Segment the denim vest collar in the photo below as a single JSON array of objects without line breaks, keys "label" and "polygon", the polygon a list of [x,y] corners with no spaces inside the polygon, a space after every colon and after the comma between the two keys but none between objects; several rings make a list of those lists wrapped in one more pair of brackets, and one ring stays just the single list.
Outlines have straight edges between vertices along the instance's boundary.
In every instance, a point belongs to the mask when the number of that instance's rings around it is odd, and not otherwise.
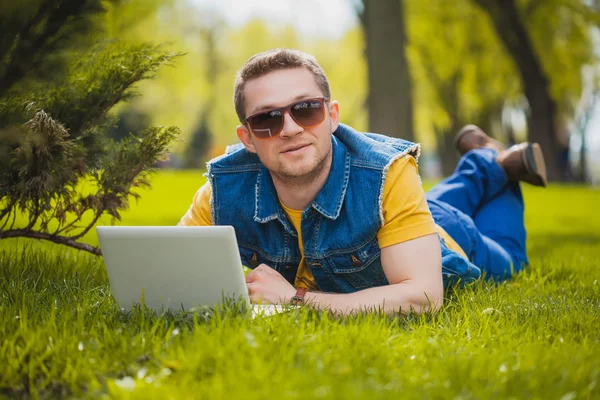
[{"label": "denim vest collar", "polygon": [[[334,220],[339,216],[346,192],[347,186],[349,181],[351,157],[347,152],[344,146],[340,144],[336,137],[332,135],[332,160],[329,175],[324,185],[319,192],[317,196],[310,205],[310,206],[325,217]],[[295,231],[289,225],[287,218],[279,202],[279,200],[270,173],[264,165],[260,167],[256,182],[256,188],[254,222],[265,223],[278,218],[288,232],[296,236]]]},{"label": "denim vest collar", "polygon": [[288,220],[279,202],[277,194],[269,171],[262,164],[258,171],[255,188],[255,204],[254,221],[264,224],[273,220],[278,219],[288,233],[296,237],[298,236]]}]

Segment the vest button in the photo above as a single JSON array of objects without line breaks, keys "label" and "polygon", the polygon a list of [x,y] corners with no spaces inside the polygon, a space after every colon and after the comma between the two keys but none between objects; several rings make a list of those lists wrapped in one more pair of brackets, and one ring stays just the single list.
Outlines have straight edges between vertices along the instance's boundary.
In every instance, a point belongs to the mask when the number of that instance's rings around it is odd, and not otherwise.
[{"label": "vest button", "polygon": [[291,265],[286,265],[285,267],[285,271],[289,271],[292,270],[293,266]]},{"label": "vest button", "polygon": [[318,268],[323,266],[322,265],[322,264],[317,262],[313,262],[312,264],[311,262],[311,266]]}]

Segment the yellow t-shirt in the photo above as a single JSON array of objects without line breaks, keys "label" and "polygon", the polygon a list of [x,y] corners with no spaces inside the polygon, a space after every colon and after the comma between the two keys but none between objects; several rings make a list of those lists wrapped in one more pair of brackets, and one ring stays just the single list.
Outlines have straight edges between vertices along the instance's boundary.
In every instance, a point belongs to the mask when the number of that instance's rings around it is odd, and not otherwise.
[{"label": "yellow t-shirt", "polygon": [[[442,237],[449,248],[467,258],[465,253],[456,242],[439,226],[435,224],[427,205],[424,191],[418,173],[416,161],[412,156],[407,155],[394,161],[388,171],[384,187],[383,208],[384,224],[377,234],[378,244],[382,248],[414,239],[437,232]],[[188,211],[182,218],[178,225],[190,226],[195,225],[212,225],[210,202],[212,189],[208,182],[198,190]],[[300,226],[302,210],[294,210],[281,203],[290,221],[298,233],[299,246],[302,257],[295,281],[295,287],[305,287],[309,290],[318,290],[318,287],[304,259],[304,253]]]},{"label": "yellow t-shirt", "polygon": [[281,202],[280,202],[290,221],[298,233],[298,240],[301,256],[301,260],[297,272],[294,284],[295,288],[304,287],[311,291],[318,291],[319,289],[309,268],[304,258],[304,251],[302,242],[301,223],[302,214],[303,210],[292,209],[286,206]]}]

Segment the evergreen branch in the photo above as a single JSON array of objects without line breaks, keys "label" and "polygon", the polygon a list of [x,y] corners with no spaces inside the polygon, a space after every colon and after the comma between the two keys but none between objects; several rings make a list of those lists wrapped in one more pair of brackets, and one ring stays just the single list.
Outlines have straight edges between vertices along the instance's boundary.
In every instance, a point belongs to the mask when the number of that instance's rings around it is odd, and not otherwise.
[{"label": "evergreen branch", "polygon": [[9,226],[11,226],[7,229],[11,230],[13,229],[16,221],[16,216],[17,214],[15,209],[13,208],[12,208],[10,213],[9,213],[7,218],[5,222],[1,228],[0,227],[0,232],[5,229],[6,225],[7,226],[9,220],[10,220],[12,214],[12,221]]},{"label": "evergreen branch", "polygon": [[76,235],[71,237],[74,241],[79,239],[89,232],[90,229],[94,227],[97,222],[104,212],[104,209],[99,209],[96,213],[95,217],[94,218],[83,231]]},{"label": "evergreen branch", "polygon": [[29,224],[23,229],[28,231],[31,230],[39,218],[41,214],[39,204],[39,202],[35,202],[35,204],[33,207],[33,216],[29,218]]},{"label": "evergreen branch", "polygon": [[[81,221],[81,217],[79,216],[66,225],[61,227],[60,225],[56,228],[52,234],[55,235],[60,235],[61,233],[66,232],[70,229],[74,227],[76,223]],[[49,218],[52,219],[52,218],[53,217]]]},{"label": "evergreen branch", "polygon": [[[115,145],[104,136],[104,127],[110,119],[108,112],[118,103],[134,96],[133,85],[140,80],[154,77],[159,68],[181,54],[169,53],[151,44],[127,45],[111,43],[94,46],[87,52],[70,59],[78,60],[63,71],[65,75],[61,85],[50,82],[31,85],[22,78],[33,77],[36,69],[43,65],[47,71],[53,71],[48,66],[63,56],[53,55],[52,51],[83,30],[81,25],[102,8],[103,0],[40,0],[41,5],[25,21],[15,22],[11,31],[13,38],[2,39],[0,59],[0,118],[5,124],[0,151],[0,238],[24,237],[49,241],[99,255],[101,249],[78,241],[90,231],[105,213],[119,219],[120,213],[128,207],[130,199],[141,197],[134,189],[151,186],[148,177],[157,161],[165,154],[171,141],[181,135],[177,128],[152,127]],[[80,196],[78,183],[86,179],[88,172],[95,178],[97,186],[92,194]],[[3,91],[7,70],[15,80],[9,93]],[[93,219],[87,223],[81,220],[88,210],[94,213]],[[16,224],[20,215],[26,218],[25,222]],[[30,54],[24,63],[24,48]]]},{"label": "evergreen branch", "polygon": [[[81,127],[80,129],[86,129],[91,126],[97,125],[104,116],[108,110],[112,109],[115,105],[124,100],[127,96],[128,92],[135,83],[153,77],[159,67],[164,64],[169,64],[174,58],[182,56],[185,53],[165,53],[157,55],[152,54],[159,50],[159,46],[144,46],[135,50],[140,52],[139,59],[144,59],[148,64],[141,66],[136,66],[138,70],[122,82],[119,89],[110,97],[104,101],[104,104],[99,104],[97,109],[105,109],[104,113],[98,115],[94,118],[90,118],[88,124]],[[134,59],[130,62],[138,61]]]},{"label": "evergreen branch", "polygon": [[0,231],[0,239],[23,237],[44,240],[68,246],[79,250],[83,250],[96,255],[102,255],[100,248],[84,243],[77,242],[70,237],[53,235],[49,233],[34,231],[30,231],[22,229],[18,229],[16,230]]},{"label": "evergreen branch", "polygon": [[8,205],[8,206],[1,211],[0,212],[0,221],[5,218],[5,216],[9,214],[11,210],[15,205],[16,204],[16,200],[14,198]]},{"label": "evergreen branch", "polygon": [[[0,232],[4,230],[11,218],[11,214],[14,212],[14,208],[12,207],[6,210],[8,211],[3,215],[1,220],[5,218],[6,218],[4,222],[0,228]],[[11,227],[8,229],[12,229],[12,225]],[[14,225],[14,221],[13,219],[13,223]]]},{"label": "evergreen branch", "polygon": [[[79,0],[63,0],[59,2],[51,0],[47,0],[38,10],[36,14],[23,28],[17,38],[8,64],[0,78],[0,95],[4,93],[25,76],[29,70],[35,69],[42,60],[50,53],[52,41],[57,41],[61,29],[70,18],[81,14],[88,2]],[[42,29],[36,30],[40,25]],[[30,59],[34,55],[33,61]]]},{"label": "evergreen branch", "polygon": [[[78,234],[70,237],[74,240],[77,240],[85,235],[97,222],[107,209],[103,206],[97,206],[95,210],[95,215],[93,220],[85,227],[83,231]],[[57,235],[63,232],[67,232],[72,229],[74,229],[74,227],[77,222],[81,222],[81,218],[85,211],[93,209],[93,207],[86,206],[83,210],[77,210],[78,217],[68,224],[61,228],[60,226],[55,230],[53,234]],[[102,197],[97,195],[96,195],[93,197]]]},{"label": "evergreen branch", "polygon": [[69,81],[63,86],[47,91],[37,100],[41,107],[67,127],[72,138],[81,137],[90,132],[93,128],[101,125],[107,117],[107,113],[118,103],[127,100],[135,95],[131,89],[136,82],[154,77],[161,66],[170,64],[172,60],[182,54],[163,51],[160,46],[144,44],[140,45],[125,45],[118,43],[104,43],[93,48],[81,57],[72,67]]}]

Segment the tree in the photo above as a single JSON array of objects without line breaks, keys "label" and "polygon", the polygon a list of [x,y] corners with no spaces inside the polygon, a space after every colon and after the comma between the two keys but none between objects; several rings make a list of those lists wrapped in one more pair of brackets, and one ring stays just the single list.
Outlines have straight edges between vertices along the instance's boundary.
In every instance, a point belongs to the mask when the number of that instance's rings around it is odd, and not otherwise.
[{"label": "tree", "polygon": [[210,21],[205,23],[205,27],[199,31],[204,46],[203,53],[204,57],[207,62],[206,79],[208,86],[208,96],[204,110],[200,113],[201,117],[191,136],[191,140],[186,150],[185,159],[185,166],[188,168],[200,168],[204,167],[204,158],[208,154],[213,141],[209,121],[209,117],[214,111],[215,105],[217,98],[216,86],[221,63],[217,48],[217,43],[222,24],[221,19],[215,16],[211,16]]},{"label": "tree", "polygon": [[[569,106],[576,101],[571,94],[574,88],[577,98],[581,95],[580,72],[583,63],[592,57],[592,48],[589,36],[590,24],[597,23],[600,14],[592,9],[588,2],[581,0],[553,0],[545,1],[533,0],[518,2],[514,0],[474,0],[480,7],[487,12],[498,36],[513,60],[520,75],[524,93],[528,102],[528,129],[529,141],[539,142],[544,150],[548,172],[548,178],[552,180],[558,179],[566,165],[560,165],[559,153],[569,144],[560,142],[557,133],[557,126],[560,121],[573,116],[573,110]],[[576,78],[569,80],[571,89],[563,86],[561,91],[557,83],[574,70]],[[561,47],[554,46],[559,43],[564,43]],[[570,68],[565,69],[565,62]],[[557,50],[562,51],[559,57]],[[561,68],[557,72],[553,68]]]},{"label": "tree", "polygon": [[[100,255],[100,249],[79,241],[104,214],[120,219],[120,213],[128,207],[130,197],[140,197],[134,190],[149,185],[148,177],[155,162],[163,156],[169,145],[180,134],[177,128],[152,127],[115,143],[105,136],[106,127],[113,122],[108,112],[118,103],[134,96],[133,85],[141,80],[153,77],[160,66],[169,64],[178,54],[165,51],[162,47],[149,44],[126,45],[115,40],[100,40],[103,23],[103,10],[113,4],[100,0],[44,0],[3,8],[0,12],[0,21],[11,21],[0,45],[0,238],[26,237],[47,240]],[[89,189],[85,192],[80,188],[84,182]],[[49,76],[48,71],[60,71]],[[62,69],[50,68],[58,64]]]},{"label": "tree", "polygon": [[589,172],[588,149],[588,132],[590,129],[590,123],[594,114],[597,110],[600,103],[600,66],[590,66],[584,69],[584,75],[587,82],[586,89],[581,102],[576,120],[576,130],[579,135],[580,143],[578,166],[579,171],[578,180],[585,183],[590,180]]},{"label": "tree", "polygon": [[468,0],[458,0],[451,2],[443,0],[432,0],[425,2],[408,2],[406,9],[409,44],[408,49],[409,60],[414,79],[416,112],[420,132],[433,131],[443,175],[449,175],[454,169],[459,156],[454,145],[454,137],[458,130],[468,123],[474,123],[493,136],[502,135],[498,128],[504,103],[518,97],[519,82],[515,78],[510,64],[485,19],[485,14]]},{"label": "tree", "polygon": [[404,138],[408,140],[414,140],[413,125],[413,112],[410,74],[407,59],[405,52],[406,41],[404,7],[403,0],[363,0],[363,8],[359,15],[365,34],[365,52],[368,64],[369,93],[368,97],[369,127],[371,131]]}]

